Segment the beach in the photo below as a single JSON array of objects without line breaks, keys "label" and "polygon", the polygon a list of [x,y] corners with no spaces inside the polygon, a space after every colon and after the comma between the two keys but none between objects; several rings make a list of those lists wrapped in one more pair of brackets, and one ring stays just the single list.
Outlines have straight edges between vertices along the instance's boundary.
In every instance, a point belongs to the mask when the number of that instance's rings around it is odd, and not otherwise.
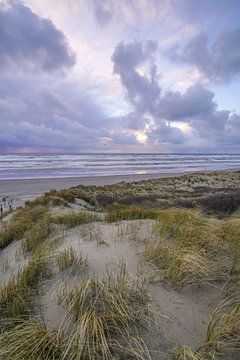
[{"label": "beach", "polygon": [[[0,180],[0,196],[6,196],[13,200],[17,206],[22,205],[25,201],[33,199],[51,190],[56,190],[65,189],[80,185],[94,185],[98,186],[115,184],[123,182],[127,183],[130,182],[150,180],[166,178],[179,177],[196,173],[192,171],[193,172],[171,173],[143,174],[121,175],[94,176],[82,177],[64,177],[62,178],[18,179]],[[225,170],[215,171],[218,173],[233,173],[237,170],[230,170]],[[197,173],[198,175],[212,173],[212,171],[205,170]]]},{"label": "beach", "polygon": [[[90,330],[97,320],[104,319],[105,329],[98,337],[110,343],[108,333],[117,341],[123,334],[128,344],[129,354],[138,350],[139,343],[128,342],[129,334],[138,337],[144,346],[144,353],[149,352],[151,360],[165,359],[170,360],[174,351],[178,354],[176,346],[181,345],[183,354],[187,351],[191,354],[197,351],[197,359],[208,360],[202,354],[213,354],[218,341],[222,340],[224,352],[232,338],[228,325],[222,322],[222,318],[229,318],[231,323],[239,323],[239,288],[236,277],[239,272],[240,256],[238,248],[240,193],[240,171],[202,171],[180,174],[157,174],[16,180],[0,180],[0,191],[14,200],[15,207],[21,205],[21,209],[4,214],[0,222],[0,311],[3,315],[3,319],[11,317],[18,318],[20,324],[19,336],[29,331],[32,343],[41,344],[43,332],[47,337],[58,332],[61,353],[68,351],[75,353],[76,346],[72,346],[71,339],[79,341],[77,327],[71,322],[80,315],[88,318]],[[228,302],[227,292],[235,290],[232,302]],[[215,309],[223,303],[228,305],[215,315]],[[236,351],[234,346],[228,359],[235,359]],[[90,351],[95,352],[95,343],[90,342]],[[31,319],[21,320],[26,313],[31,315]],[[209,327],[214,341],[208,341]],[[21,342],[24,351],[26,347],[24,335]],[[40,330],[38,337],[33,335],[36,328]],[[238,336],[233,344],[238,345]],[[53,336],[53,347],[57,344]],[[3,336],[8,336],[6,328]],[[183,359],[176,356],[174,360]]]},{"label": "beach", "polygon": [[53,189],[59,190],[60,189],[65,189],[73,186],[82,185],[106,185],[113,184],[121,182],[129,182],[147,180],[155,179],[159,178],[177,176],[182,175],[178,173],[169,174],[163,173],[161,174],[143,174],[121,175],[96,176],[86,177],[53,178],[35,179],[20,179],[0,180],[0,194],[2,194],[14,198],[33,198]]}]

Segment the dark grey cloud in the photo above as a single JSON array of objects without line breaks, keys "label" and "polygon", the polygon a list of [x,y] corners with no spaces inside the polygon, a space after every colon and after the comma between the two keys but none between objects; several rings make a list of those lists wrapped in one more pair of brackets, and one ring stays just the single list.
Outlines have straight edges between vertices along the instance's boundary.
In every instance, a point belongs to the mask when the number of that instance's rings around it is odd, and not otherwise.
[{"label": "dark grey cloud", "polygon": [[0,2],[0,71],[12,70],[21,68],[30,69],[41,69],[45,71],[52,71],[72,67],[75,62],[75,56],[70,48],[63,32],[57,29],[51,20],[42,18],[33,13],[28,7],[24,6],[22,2],[9,0],[7,6]]},{"label": "dark grey cloud", "polygon": [[206,32],[202,32],[189,41],[183,48],[175,47],[168,52],[168,56],[171,60],[197,67],[205,76],[211,80],[219,82],[220,81],[229,81],[240,76],[240,27],[232,29],[223,31],[217,36],[215,40],[211,41],[209,36]]}]

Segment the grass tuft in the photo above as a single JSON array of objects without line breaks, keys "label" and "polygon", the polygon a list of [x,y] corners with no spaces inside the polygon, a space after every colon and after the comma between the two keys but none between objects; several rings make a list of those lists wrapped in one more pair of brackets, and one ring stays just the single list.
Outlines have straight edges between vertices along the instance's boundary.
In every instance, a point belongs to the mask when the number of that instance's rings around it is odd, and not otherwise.
[{"label": "grass tuft", "polygon": [[74,271],[76,271],[82,268],[86,265],[86,255],[85,257],[82,253],[79,255],[77,254],[75,249],[71,246],[67,248],[66,248],[58,253],[56,256],[56,260],[58,267],[60,271],[64,271],[65,269],[70,268]]},{"label": "grass tuft", "polygon": [[3,228],[0,232],[0,249],[4,248],[10,243],[15,240],[20,240],[24,235],[27,230],[31,229],[32,225],[40,219],[46,214],[47,209],[44,207],[39,207],[31,208],[27,206],[18,211],[14,216],[12,221]]},{"label": "grass tuft", "polygon": [[206,258],[206,254],[204,250],[199,250],[187,249],[179,247],[171,247],[165,246],[160,240],[157,244],[149,243],[147,244],[144,251],[144,260],[153,264],[163,271],[163,276],[175,286],[185,285],[202,284],[212,280],[213,266]]},{"label": "grass tuft", "polygon": [[50,233],[50,219],[48,215],[45,216],[45,217],[41,219],[32,226],[25,234],[25,236],[21,244],[24,255],[25,254],[29,252],[34,251],[37,247],[37,246],[46,240]]},{"label": "grass tuft", "polygon": [[173,240],[178,243],[182,246],[198,246],[203,247],[209,243],[209,242],[214,243],[216,237],[215,234],[215,222],[212,222],[198,214],[198,213],[191,210],[181,209],[171,209],[160,212],[158,219],[158,224],[157,226],[160,233],[161,237]]},{"label": "grass tuft", "polygon": [[112,222],[114,222],[124,220],[128,220],[147,219],[155,219],[158,217],[159,211],[154,209],[147,209],[135,207],[128,207],[122,206],[118,205],[120,206],[114,206],[110,208],[109,209],[107,215],[107,221]]},{"label": "grass tuft", "polygon": [[[149,298],[148,298],[144,284],[139,278],[130,278],[123,264],[117,274],[107,273],[103,280],[100,280],[94,276],[82,282],[79,286],[70,290],[64,289],[62,295],[62,301],[66,303],[67,307],[67,316],[71,316],[75,320],[76,327],[71,337],[71,342],[67,351],[72,351],[72,358],[87,359],[106,359],[125,358],[144,359],[149,358],[144,341],[136,338],[130,334],[133,330],[138,333],[137,328],[144,326],[149,329],[154,324],[152,320],[153,316]],[[65,319],[64,324],[68,323]]]},{"label": "grass tuft", "polygon": [[33,306],[33,291],[37,286],[40,281],[49,276],[49,271],[47,267],[46,268],[45,250],[40,249],[32,258],[25,267],[16,274],[11,277],[9,281],[0,287],[0,318],[3,318],[23,316],[30,314]]},{"label": "grass tuft", "polygon": [[[26,320],[20,319],[16,322],[16,326],[6,331],[0,335],[0,358],[6,360],[21,360],[25,359],[38,360],[59,360],[62,352],[62,348],[58,338],[58,333],[54,330],[48,330],[43,322],[36,318],[31,318]],[[4,326],[7,327],[8,323],[12,319],[8,319],[7,323],[5,322]]]},{"label": "grass tuft", "polygon": [[61,224],[69,228],[75,227],[75,226],[88,223],[99,220],[99,216],[98,218],[94,213],[88,212],[78,212],[80,213],[65,214],[52,217],[52,222],[56,224]]}]

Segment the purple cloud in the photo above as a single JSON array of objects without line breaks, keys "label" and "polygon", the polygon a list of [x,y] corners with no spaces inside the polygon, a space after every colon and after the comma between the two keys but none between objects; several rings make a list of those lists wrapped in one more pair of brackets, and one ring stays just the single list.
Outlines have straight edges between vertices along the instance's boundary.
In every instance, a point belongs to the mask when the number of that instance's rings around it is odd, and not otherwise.
[{"label": "purple cloud", "polygon": [[240,73],[240,28],[237,28],[229,30],[225,30],[219,34],[215,40],[211,42],[207,32],[202,32],[189,41],[185,46],[181,48],[177,47],[170,50],[168,53],[169,58],[174,61],[194,66],[198,68],[200,72],[210,80],[220,82],[225,81],[227,82],[237,77],[239,77]]},{"label": "purple cloud", "polygon": [[28,7],[24,6],[21,2],[15,1],[8,1],[8,6],[0,5],[0,70],[5,71],[22,68],[29,69],[41,69],[45,71],[52,71],[72,67],[75,63],[75,57],[68,44],[65,35],[53,24],[51,20],[42,18],[33,13]]},{"label": "purple cloud", "polygon": [[[152,62],[152,55],[156,48],[151,51],[146,51],[146,44],[135,43],[127,44],[120,43],[116,48],[113,54],[112,59],[114,66],[114,72],[120,75],[121,82],[126,92],[126,96],[136,111],[126,116],[127,125],[131,124],[132,118],[138,116],[142,129],[147,123],[147,118],[150,118],[147,129],[148,139],[148,143],[161,144],[170,144],[177,145],[187,143],[193,135],[197,139],[208,139],[218,145],[226,144],[236,137],[232,129],[238,132],[240,138],[239,128],[235,125],[239,121],[239,117],[233,117],[230,111],[223,110],[219,110],[216,102],[214,93],[206,88],[199,84],[189,87],[186,91],[182,93],[178,91],[168,91],[164,92],[158,80],[156,66]],[[138,69],[139,65],[147,65],[150,59],[149,69],[155,66],[154,77],[140,74]],[[181,128],[174,126],[178,122],[182,122],[186,123],[191,131],[191,135],[182,131]]]}]

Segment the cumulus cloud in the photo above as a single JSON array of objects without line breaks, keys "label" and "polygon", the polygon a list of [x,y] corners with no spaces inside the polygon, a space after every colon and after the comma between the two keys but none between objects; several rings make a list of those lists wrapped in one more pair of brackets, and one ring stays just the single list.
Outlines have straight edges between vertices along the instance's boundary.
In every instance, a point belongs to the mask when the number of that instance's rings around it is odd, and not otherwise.
[{"label": "cumulus cloud", "polygon": [[[0,0],[0,149],[23,147],[75,151],[134,151],[157,150],[172,151],[219,150],[223,151],[230,145],[240,149],[240,115],[224,109],[225,99],[221,92],[222,101],[220,110],[213,90],[206,87],[209,81],[222,81],[221,85],[227,85],[230,80],[237,79],[240,73],[239,58],[239,16],[236,24],[234,15],[240,7],[237,0],[211,0],[207,2],[178,0],[149,1],[121,0],[91,0],[87,2],[80,0],[59,1],[58,6],[54,0]],[[209,25],[213,15],[222,15],[215,33]],[[231,30],[224,30],[225,21],[230,11],[233,21]],[[178,41],[179,45],[168,53],[168,58],[162,57],[164,50]],[[76,60],[77,64],[67,77],[61,78],[62,70],[70,70]],[[76,59],[63,32],[80,55]],[[184,89],[176,83],[176,73],[185,82]],[[189,41],[190,35],[198,33],[204,23],[207,32],[202,32]],[[193,79],[191,75],[193,71],[199,75]],[[96,26],[93,15],[100,26]],[[199,78],[206,80],[200,84]]]},{"label": "cumulus cloud", "polygon": [[217,106],[214,99],[214,93],[211,91],[205,88],[200,84],[195,85],[190,87],[183,93],[176,91],[167,91],[163,96],[158,99],[158,103],[156,109],[156,113],[159,117],[174,121],[190,121],[191,118],[196,117],[203,117],[214,112]]},{"label": "cumulus cloud", "polygon": [[0,70],[4,71],[22,68],[28,69],[31,68],[36,69],[41,69],[48,72],[65,68],[69,68],[73,66],[75,62],[75,57],[69,46],[65,36],[60,30],[58,30],[51,20],[42,18],[33,13],[30,8],[24,6],[22,2],[10,0],[6,3],[0,3]]},{"label": "cumulus cloud", "polygon": [[[162,111],[160,103],[164,99],[161,95],[162,90],[158,82],[157,70],[153,60],[153,56],[157,49],[157,43],[153,41],[147,41],[144,44],[137,42],[127,44],[121,43],[116,47],[112,57],[114,72],[115,74],[119,74],[121,82],[126,92],[127,99],[134,107],[135,111],[128,114],[126,117],[128,124],[133,128],[133,122],[139,125],[143,128],[149,123],[153,122],[152,130],[148,131],[149,139],[153,141],[153,143],[158,144],[159,142],[170,143],[172,142],[177,143],[184,141],[184,137],[180,130],[166,123],[162,117],[157,114]],[[143,75],[138,71],[139,66],[146,64],[144,63],[149,63],[149,70]],[[167,105],[165,108],[165,112],[171,110]],[[168,96],[172,97],[169,92]]]},{"label": "cumulus cloud", "polygon": [[147,61],[151,61],[153,55],[157,49],[157,43],[154,41],[148,41],[143,44],[139,42],[125,44],[122,42],[116,47],[112,56],[112,61],[114,65],[113,69],[115,74],[119,74],[123,86],[127,94],[128,99],[135,107],[137,111],[142,112],[150,111],[151,112],[160,93],[160,89],[157,80],[156,68],[153,64],[150,67],[148,76],[141,75],[137,69],[138,67],[142,65]]},{"label": "cumulus cloud", "polygon": [[114,15],[115,9],[114,4],[112,1],[106,0],[100,0],[102,1],[96,0],[92,0],[93,7],[94,13],[95,16],[100,25],[104,26],[105,25],[109,23],[112,19]]},{"label": "cumulus cloud", "polygon": [[[207,139],[217,146],[227,144],[237,137],[234,131],[238,131],[238,136],[240,136],[238,123],[239,117],[226,110],[219,110],[214,93],[200,84],[192,85],[183,93],[176,91],[164,91],[157,76],[157,70],[152,60],[152,56],[157,48],[152,41],[144,44],[135,42],[128,44],[120,43],[116,48],[113,54],[112,59],[114,66],[114,72],[120,75],[120,79],[128,100],[134,106],[135,111],[126,116],[126,120],[131,127],[131,120],[138,116],[140,126],[146,127],[146,132],[148,136],[148,142],[155,145],[160,144],[168,144],[177,145],[191,143],[192,148],[195,148],[192,139],[194,136],[196,145],[203,144]],[[148,64],[150,69],[143,74],[140,73],[139,67]],[[154,68],[153,76],[149,76],[152,68]],[[183,131],[184,128],[191,131]],[[186,123],[187,127],[181,126]],[[180,126],[176,126],[179,121]]]},{"label": "cumulus cloud", "polygon": [[217,81],[229,81],[240,76],[240,28],[236,28],[229,30],[225,30],[220,33],[214,41],[210,41],[209,35],[205,32],[202,32],[189,41],[183,48],[175,47],[168,52],[168,55],[171,60],[183,63],[197,67],[202,73],[205,76],[210,80]]},{"label": "cumulus cloud", "polygon": [[174,11],[186,21],[190,21],[195,24],[197,22],[201,23],[211,21],[215,18],[219,22],[220,18],[222,20],[227,18],[233,20],[236,15],[236,19],[240,15],[239,0],[210,0],[206,1],[192,0],[191,1],[187,0],[170,0],[170,3]]},{"label": "cumulus cloud", "polygon": [[122,122],[124,129],[124,121],[119,118],[114,118],[107,115],[101,105],[100,105],[77,84],[66,80],[62,84],[59,80],[54,86],[50,86],[47,80],[43,81],[39,77],[37,89],[34,85],[31,78],[18,76],[13,78],[8,78],[1,82],[0,89],[0,149],[26,147],[32,148],[39,147],[48,149],[55,148],[70,151],[82,150],[83,151],[101,151],[103,148],[110,149],[114,146],[119,145],[129,146],[136,145],[136,137],[126,131],[117,131],[114,129],[121,127]]}]

